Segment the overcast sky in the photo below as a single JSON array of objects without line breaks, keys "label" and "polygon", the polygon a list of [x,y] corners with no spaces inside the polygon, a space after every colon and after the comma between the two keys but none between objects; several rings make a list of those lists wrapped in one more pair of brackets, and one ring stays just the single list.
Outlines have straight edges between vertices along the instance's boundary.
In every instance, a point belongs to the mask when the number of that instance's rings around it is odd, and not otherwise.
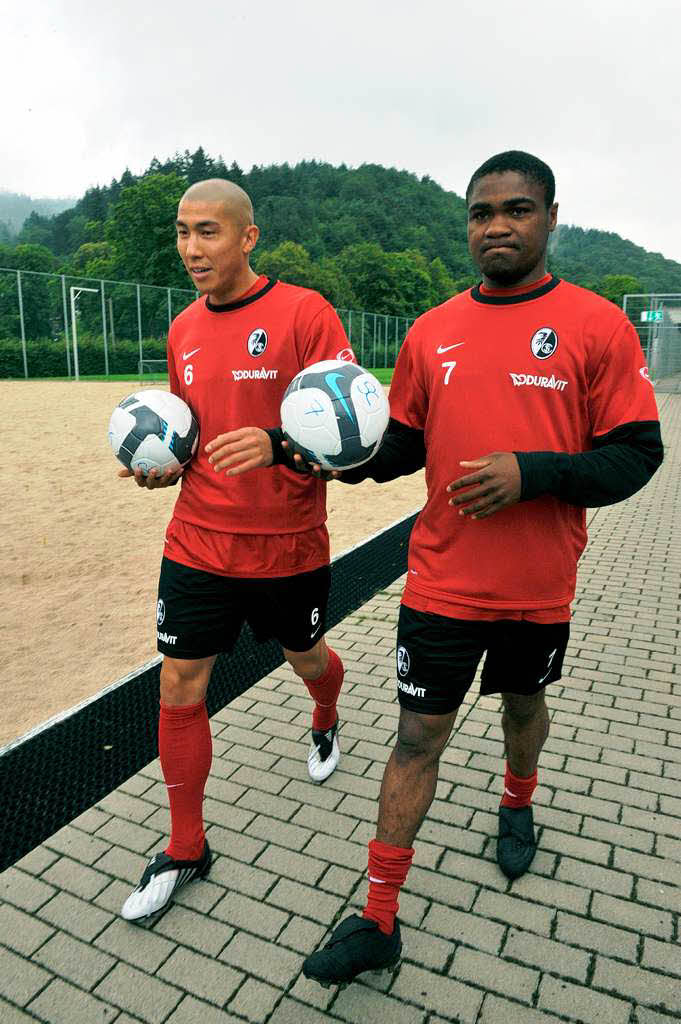
[{"label": "overcast sky", "polygon": [[562,222],[613,231],[681,262],[681,213],[677,204],[681,166],[681,8],[676,0],[564,0],[537,2],[402,0],[337,0],[256,0],[249,4],[220,0],[117,0],[33,0],[28,4],[2,4],[3,58],[0,66],[3,106],[0,187],[37,196],[79,195],[90,185],[107,183],[127,166],[135,173],[144,170],[151,159],[198,147],[244,167],[312,158],[355,166],[369,161],[429,175],[447,189],[463,194],[471,172],[491,154],[514,147],[536,153],[554,167]]}]

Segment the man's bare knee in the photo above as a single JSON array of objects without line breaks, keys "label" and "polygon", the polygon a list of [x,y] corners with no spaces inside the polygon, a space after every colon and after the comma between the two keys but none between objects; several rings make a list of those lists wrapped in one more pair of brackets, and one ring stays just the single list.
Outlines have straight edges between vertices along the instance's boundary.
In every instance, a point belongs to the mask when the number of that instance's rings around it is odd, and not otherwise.
[{"label": "man's bare knee", "polygon": [[164,657],[161,668],[160,679],[160,695],[164,704],[180,706],[198,703],[205,697],[215,657],[193,660]]},{"label": "man's bare knee", "polygon": [[524,695],[509,693],[502,693],[503,712],[516,724],[522,725],[532,720],[546,709],[544,690],[532,695]]},{"label": "man's bare knee", "polygon": [[395,755],[398,761],[403,762],[419,760],[429,764],[438,759],[448,740],[457,712],[446,715],[438,716],[420,715],[402,708],[400,714],[397,741],[395,748]]}]

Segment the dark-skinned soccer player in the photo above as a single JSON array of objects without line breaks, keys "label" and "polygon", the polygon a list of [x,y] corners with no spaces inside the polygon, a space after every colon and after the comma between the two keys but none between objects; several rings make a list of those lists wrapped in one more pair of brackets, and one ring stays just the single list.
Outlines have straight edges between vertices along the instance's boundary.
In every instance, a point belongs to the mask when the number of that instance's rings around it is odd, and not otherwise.
[{"label": "dark-skinned soccer player", "polygon": [[407,574],[397,632],[397,682],[400,713],[397,740],[382,779],[376,836],[368,845],[368,898],[363,913],[342,920],[323,947],[304,961],[303,973],[325,985],[347,983],[365,971],[394,967],[402,952],[397,903],[413,857],[413,842],[435,795],[439,760],[482,656],[481,694],[500,693],[506,757],[503,794],[498,817],[497,862],[511,880],[527,871],[537,850],[532,805],[540,753],[550,730],[544,688],[559,679],[569,634],[570,605],[575,591],[577,561],[586,543],[585,508],[623,501],[645,485],[664,457],[656,405],[637,333],[616,305],[545,272],[547,241],[557,222],[554,175],[544,161],[515,150],[491,158],[473,173],[467,192],[469,248],[483,282],[418,318],[400,351],[391,387],[391,424],[382,448],[367,465],[340,475],[344,482],[387,481],[425,466],[428,496],[411,534]]}]

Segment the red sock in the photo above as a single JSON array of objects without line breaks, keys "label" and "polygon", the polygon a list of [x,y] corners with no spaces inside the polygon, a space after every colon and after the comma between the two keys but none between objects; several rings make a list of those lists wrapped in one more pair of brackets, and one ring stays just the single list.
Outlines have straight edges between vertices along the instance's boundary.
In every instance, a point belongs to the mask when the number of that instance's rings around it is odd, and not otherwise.
[{"label": "red sock", "polygon": [[521,778],[513,775],[507,762],[504,783],[504,794],[501,802],[501,806],[518,809],[530,805],[533,793],[537,785],[537,771],[531,776],[527,778]]},{"label": "red sock", "polygon": [[369,885],[367,903],[362,916],[377,922],[381,931],[386,934],[392,934],[396,915],[399,909],[398,898],[399,892],[406,879],[415,850],[395,847],[375,839],[369,842],[369,856],[368,863]]},{"label": "red sock", "polygon": [[328,647],[329,659],[326,670],[317,680],[304,680],[305,685],[313,699],[315,705],[313,713],[312,728],[317,731],[326,731],[334,725],[337,719],[336,703],[343,683],[344,671],[343,665],[338,655],[332,649]]},{"label": "red sock", "polygon": [[174,859],[191,860],[199,858],[203,852],[205,839],[202,810],[204,788],[210,770],[212,755],[212,741],[205,701],[186,706],[174,706],[161,703],[159,723],[159,751],[164,778],[168,789],[171,819],[171,840],[165,852]]}]

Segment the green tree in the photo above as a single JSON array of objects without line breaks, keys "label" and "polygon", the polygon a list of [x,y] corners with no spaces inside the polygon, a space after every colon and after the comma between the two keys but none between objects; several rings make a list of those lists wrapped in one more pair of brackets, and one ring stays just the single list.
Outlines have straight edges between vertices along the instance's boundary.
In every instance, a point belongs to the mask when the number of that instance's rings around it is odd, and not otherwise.
[{"label": "green tree", "polygon": [[187,279],[176,250],[174,223],[179,200],[186,188],[186,181],[176,173],[151,175],[122,189],[120,196],[111,211],[106,224],[106,236],[112,247],[115,271],[120,278],[150,284],[187,286]]},{"label": "green tree", "polygon": [[623,299],[625,294],[635,294],[644,292],[645,288],[639,279],[633,276],[625,274],[607,274],[601,278],[595,289],[600,295],[614,303],[621,308],[623,304]]}]

